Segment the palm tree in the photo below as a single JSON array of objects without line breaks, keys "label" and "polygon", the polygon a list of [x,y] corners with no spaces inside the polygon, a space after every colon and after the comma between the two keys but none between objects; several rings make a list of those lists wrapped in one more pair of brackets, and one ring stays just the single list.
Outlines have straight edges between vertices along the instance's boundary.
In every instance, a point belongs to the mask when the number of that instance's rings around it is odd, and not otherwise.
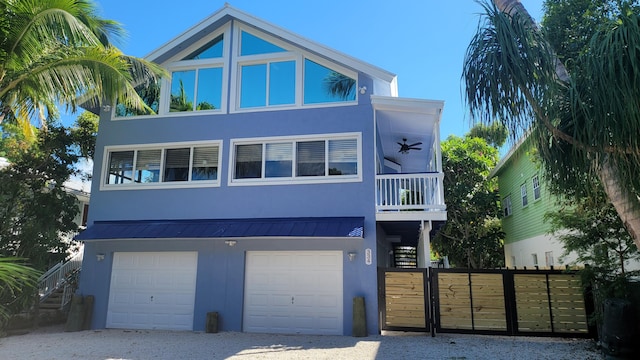
[{"label": "palm tree", "polygon": [[43,121],[58,114],[56,105],[60,104],[75,112],[79,103],[97,107],[102,103],[113,104],[120,102],[131,108],[149,111],[149,107],[144,103],[133,87],[142,83],[154,83],[165,73],[158,66],[144,60],[128,56],[112,45],[111,39],[116,39],[124,34],[118,23],[96,16],[96,6],[92,0],[0,0],[0,121],[16,121],[29,131],[30,119],[39,118]]},{"label": "palm tree", "polygon": [[466,87],[466,96],[473,118],[488,124],[496,119],[508,127],[512,136],[517,137],[530,131],[540,155],[548,178],[561,188],[571,186],[585,194],[593,191],[598,186],[603,186],[610,201],[640,249],[640,178],[636,175],[640,165],[640,68],[640,14],[637,4],[621,3],[616,19],[602,24],[595,32],[588,48],[576,61],[573,72],[569,74],[552,49],[544,35],[518,0],[494,0],[492,4],[482,2],[485,11],[484,20],[470,44],[465,57],[463,75]]},{"label": "palm tree", "polygon": [[32,299],[31,293],[36,287],[36,283],[40,272],[24,264],[22,259],[11,257],[0,257],[0,329],[2,329],[14,311],[23,309],[25,304],[28,304]]}]

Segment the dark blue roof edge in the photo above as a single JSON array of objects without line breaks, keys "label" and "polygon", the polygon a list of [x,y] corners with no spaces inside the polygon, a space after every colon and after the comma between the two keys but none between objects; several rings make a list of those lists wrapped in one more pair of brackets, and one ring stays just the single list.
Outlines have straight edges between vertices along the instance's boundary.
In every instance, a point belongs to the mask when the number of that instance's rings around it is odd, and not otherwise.
[{"label": "dark blue roof edge", "polygon": [[253,218],[231,219],[193,219],[171,220],[119,220],[97,221],[75,237],[76,240],[148,239],[169,239],[180,238],[184,239],[205,238],[272,237],[335,237],[360,238],[364,237],[364,217],[300,217],[298,218]]}]

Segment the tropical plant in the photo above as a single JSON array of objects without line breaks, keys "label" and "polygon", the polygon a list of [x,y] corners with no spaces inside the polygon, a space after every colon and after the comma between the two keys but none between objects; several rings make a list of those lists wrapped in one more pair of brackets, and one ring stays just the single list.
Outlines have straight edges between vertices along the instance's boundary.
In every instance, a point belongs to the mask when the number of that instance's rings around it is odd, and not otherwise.
[{"label": "tropical plant", "polygon": [[584,282],[592,292],[596,304],[593,318],[596,322],[602,320],[603,300],[609,298],[632,299],[632,291],[630,280],[638,276],[640,271],[636,270],[631,271],[626,267],[629,262],[640,261],[640,252],[634,244],[633,239],[624,227],[614,207],[609,203],[602,189],[592,197],[577,199],[573,197],[560,198],[561,207],[556,211],[546,213],[545,218],[551,225],[551,232],[555,234],[564,248],[564,256],[571,254],[576,256],[574,264],[585,264],[584,270],[580,272]]},{"label": "tropical plant", "polygon": [[464,62],[463,77],[466,87],[466,96],[473,118],[484,123],[491,123],[496,119],[508,127],[514,139],[529,131],[539,153],[548,179],[559,187],[577,187],[577,196],[588,196],[596,192],[598,179],[603,185],[605,192],[634,240],[636,246],[640,247],[640,178],[636,175],[640,164],[640,65],[640,8],[636,1],[619,1],[618,5],[599,19],[598,26],[593,26],[587,47],[579,50],[568,73],[557,54],[563,49],[552,48],[545,31],[539,29],[518,0],[494,0],[493,4],[481,2],[485,12],[476,34],[469,45]]},{"label": "tropical plant", "polygon": [[104,102],[109,104],[122,103],[128,107],[147,111],[151,111],[136,92],[133,86],[142,83],[155,83],[164,72],[159,66],[141,59],[125,55],[112,44],[112,39],[117,39],[124,35],[119,23],[96,16],[96,4],[90,0],[0,0],[0,121],[14,121],[20,124],[25,132],[33,136],[30,125],[32,119],[39,117],[44,125],[47,119],[55,118],[58,113],[57,104],[62,105],[73,111],[81,104],[96,106]]},{"label": "tropical plant", "polygon": [[328,94],[334,97],[344,100],[355,100],[355,91],[356,81],[353,79],[347,76],[335,71],[331,71],[327,75],[323,81],[323,83],[325,86]]},{"label": "tropical plant", "polygon": [[[64,189],[63,185],[75,171],[74,165],[78,159],[77,150],[71,130],[50,123],[46,132],[36,130],[37,141],[15,141],[19,136],[11,134],[0,142],[0,148],[10,161],[10,165],[0,170],[0,256],[26,258],[35,269],[46,270],[52,262],[63,260],[66,256],[69,243],[62,240],[61,234],[77,231],[79,226],[74,221],[79,209],[76,197]],[[10,126],[3,126],[5,135]]]},{"label": "tropical plant", "polygon": [[[442,155],[445,196],[449,205],[447,206],[448,220],[444,227],[439,231],[432,243],[432,248],[441,256],[448,256],[450,263],[457,267],[480,268],[492,268],[504,266],[503,242],[504,236],[499,218],[500,210],[497,178],[489,179],[489,172],[496,166],[498,159],[498,148],[488,145],[485,139],[471,135],[471,133],[479,133],[485,130],[475,129],[463,138],[450,136],[442,144]],[[497,138],[499,135],[491,135],[490,138]]]},{"label": "tropical plant", "polygon": [[630,260],[640,261],[640,252],[634,245],[633,240],[626,230],[612,205],[608,203],[605,194],[602,192],[596,196],[577,200],[573,198],[559,200],[561,206],[558,210],[545,213],[545,218],[551,225],[551,232],[556,234],[561,242],[565,251],[563,257],[572,253],[577,256],[576,263],[586,264],[607,276],[614,276],[628,277],[628,271],[625,264]]},{"label": "tropical plant", "polygon": [[40,273],[34,269],[24,264],[24,260],[19,258],[11,257],[4,257],[0,256],[0,329],[3,329],[10,316],[17,311],[22,310],[26,304],[30,304],[33,299],[32,293],[36,288],[37,279]]}]

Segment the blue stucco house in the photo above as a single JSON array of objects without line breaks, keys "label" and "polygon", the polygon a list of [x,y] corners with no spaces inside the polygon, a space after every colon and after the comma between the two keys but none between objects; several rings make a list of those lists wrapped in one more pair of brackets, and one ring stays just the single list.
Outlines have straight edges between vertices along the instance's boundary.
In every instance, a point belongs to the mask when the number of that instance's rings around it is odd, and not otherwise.
[{"label": "blue stucco house", "polygon": [[204,330],[207,312],[218,312],[220,331],[351,335],[353,297],[365,297],[368,333],[379,333],[377,268],[393,266],[394,247],[415,246],[419,267],[429,266],[429,248],[431,232],[447,219],[443,195],[439,125],[444,103],[440,101],[398,98],[396,75],[306,39],[227,5],[148,55],[147,59],[165,67],[171,75],[158,87],[140,86],[138,90],[154,113],[139,113],[120,104],[106,104],[101,107],[88,228],[76,238],[85,242],[85,252],[79,294],[95,296],[92,328],[111,328]]}]

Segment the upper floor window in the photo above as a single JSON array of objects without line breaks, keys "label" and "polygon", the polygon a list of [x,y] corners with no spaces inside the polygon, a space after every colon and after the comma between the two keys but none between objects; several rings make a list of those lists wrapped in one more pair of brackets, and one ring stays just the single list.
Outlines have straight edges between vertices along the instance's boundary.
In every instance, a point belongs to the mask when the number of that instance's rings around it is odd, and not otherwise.
[{"label": "upper floor window", "polygon": [[540,184],[538,175],[535,175],[532,179],[532,184],[533,190],[534,200],[538,200],[541,196]]},{"label": "upper floor window", "polygon": [[194,60],[205,59],[220,58],[223,56],[224,42],[224,36],[221,34],[208,43],[204,46],[193,52],[184,58],[183,60]]},{"label": "upper floor window", "polygon": [[251,34],[246,28],[239,31],[240,43],[237,60],[237,84],[238,88],[236,104],[238,109],[246,109],[272,107],[313,105],[340,102],[356,102],[356,84],[355,75],[348,75],[346,70],[339,70],[328,64],[321,63],[320,60],[312,60],[299,50],[262,35]]},{"label": "upper floor window", "polygon": [[241,34],[240,55],[244,56],[260,54],[264,54],[285,52],[288,51],[278,46],[260,38],[259,37],[245,31],[242,31]]},{"label": "upper floor window", "polygon": [[283,40],[258,31],[240,23],[231,37],[231,22],[218,31],[177,54],[163,64],[171,76],[156,86],[142,85],[136,89],[148,107],[145,112],[133,110],[122,104],[116,106],[115,117],[127,117],[158,114],[227,112],[227,104],[231,105],[231,111],[248,111],[271,108],[287,108],[309,106],[324,106],[334,104],[356,103],[357,72],[312,54]]},{"label": "upper floor window", "polygon": [[355,80],[347,76],[308,59],[305,59],[304,66],[304,104],[311,104],[335,102],[346,101],[354,101],[356,98]]},{"label": "upper floor window", "polygon": [[172,65],[173,69],[171,73],[170,86],[169,112],[199,111],[210,110],[220,110],[222,106],[224,56],[224,34],[220,34],[211,41],[186,56]]},{"label": "upper floor window", "polygon": [[521,194],[522,206],[525,207],[528,205],[528,200],[526,184],[525,182],[523,185],[522,183],[520,190],[521,190]]},{"label": "upper floor window", "polygon": [[134,109],[122,103],[118,102],[115,107],[115,117],[126,117],[146,115],[153,115],[158,114],[160,106],[161,96],[160,98],[161,90],[161,84],[153,84],[145,83],[136,87],[135,89],[137,93],[148,108],[146,111]]},{"label": "upper floor window", "polygon": [[240,103],[240,108],[248,108],[281,105],[291,105],[295,103],[295,61],[276,61],[260,64],[254,64],[241,66]]},{"label": "upper floor window", "polygon": [[135,149],[128,149],[120,147],[107,148],[105,155],[106,174],[103,181],[104,186],[121,188],[129,186],[134,187],[174,183],[182,183],[219,184],[218,169],[220,158],[220,145],[218,141],[204,144],[176,144],[172,146],[145,146]]},{"label": "upper floor window", "polygon": [[169,111],[174,112],[188,111],[215,110],[221,108],[222,90],[222,67],[212,67],[172,72],[171,89],[171,95]]},{"label": "upper floor window", "polygon": [[231,164],[232,183],[243,183],[259,181],[263,182],[298,181],[305,182],[318,180],[323,181],[335,179],[341,181],[345,179],[354,180],[360,180],[360,134],[355,135],[339,135],[326,138],[309,137],[299,138],[273,138],[262,140],[241,140],[233,141],[234,158]]},{"label": "upper floor window", "polygon": [[504,217],[507,217],[511,215],[512,213],[512,208],[511,199],[510,195],[508,195],[503,199],[502,203],[503,213]]}]

